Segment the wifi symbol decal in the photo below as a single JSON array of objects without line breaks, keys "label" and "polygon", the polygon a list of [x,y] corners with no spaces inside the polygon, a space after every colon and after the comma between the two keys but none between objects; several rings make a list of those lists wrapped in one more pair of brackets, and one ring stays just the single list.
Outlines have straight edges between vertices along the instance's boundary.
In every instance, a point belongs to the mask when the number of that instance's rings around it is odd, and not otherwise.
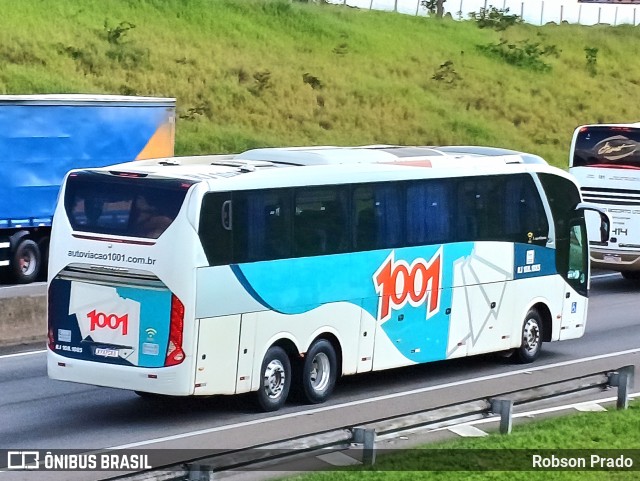
[{"label": "wifi symbol decal", "polygon": [[152,338],[153,337],[157,334],[157,331],[153,328],[147,328],[145,331],[148,337]]}]

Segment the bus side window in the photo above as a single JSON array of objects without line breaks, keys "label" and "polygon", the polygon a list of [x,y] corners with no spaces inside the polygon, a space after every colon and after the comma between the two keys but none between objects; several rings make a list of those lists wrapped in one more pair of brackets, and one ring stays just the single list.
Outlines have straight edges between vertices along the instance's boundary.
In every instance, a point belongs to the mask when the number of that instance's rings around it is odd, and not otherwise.
[{"label": "bus side window", "polygon": [[265,224],[265,257],[268,259],[280,259],[290,256],[290,248],[288,222],[285,216],[285,208],[278,204],[266,206],[264,210]]},{"label": "bus side window", "polygon": [[376,222],[374,208],[374,200],[372,187],[368,185],[355,187],[353,191],[352,201],[353,217],[353,233],[352,238],[355,251],[364,251],[376,249]]},{"label": "bus side window", "polygon": [[455,241],[473,241],[478,240],[478,217],[475,212],[476,208],[476,187],[474,179],[464,179],[458,182],[457,197],[457,214],[455,215],[456,231]]},{"label": "bus side window", "polygon": [[405,183],[400,184],[376,184],[374,188],[374,210],[376,222],[376,237],[377,241],[376,245],[376,249],[385,248],[400,247],[404,246],[405,242],[404,230],[406,209],[404,207],[404,191]]},{"label": "bus side window", "polygon": [[291,232],[288,213],[290,209],[290,189],[273,189],[266,191],[247,191],[234,193],[233,220],[234,244],[234,262],[253,262],[285,258],[291,256]]},{"label": "bus side window", "polygon": [[451,231],[450,211],[452,205],[451,198],[454,184],[450,180],[445,179],[421,181],[407,185],[406,204],[407,213],[406,218],[407,245],[418,245],[442,243],[450,241]]},{"label": "bus side window", "polygon": [[209,193],[204,196],[200,214],[199,231],[199,236],[208,261],[210,265],[222,265],[231,263],[233,260],[232,238],[233,232],[227,229],[223,223],[222,214],[224,206],[230,202],[231,194],[227,192]]},{"label": "bus side window", "polygon": [[328,188],[298,188],[295,195],[294,238],[295,256],[308,256],[332,254],[348,251],[350,247],[348,236],[348,225],[346,212],[346,188],[342,185]]},{"label": "bus side window", "polygon": [[354,231],[352,236],[354,251],[362,251],[398,247],[402,246],[404,239],[403,235],[405,214],[402,199],[402,187],[400,183],[388,184],[371,184],[354,187],[352,205],[353,227]]}]

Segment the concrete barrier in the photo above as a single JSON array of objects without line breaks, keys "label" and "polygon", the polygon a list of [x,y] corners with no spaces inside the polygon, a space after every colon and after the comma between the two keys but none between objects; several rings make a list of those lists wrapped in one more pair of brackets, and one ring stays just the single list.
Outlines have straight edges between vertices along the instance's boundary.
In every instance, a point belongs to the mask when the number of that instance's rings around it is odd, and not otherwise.
[{"label": "concrete barrier", "polygon": [[47,336],[46,305],[47,307],[46,289],[35,285],[28,290],[23,288],[15,297],[8,294],[8,288],[0,289],[6,293],[5,295],[0,295],[0,346],[8,346],[38,342],[46,343]]}]

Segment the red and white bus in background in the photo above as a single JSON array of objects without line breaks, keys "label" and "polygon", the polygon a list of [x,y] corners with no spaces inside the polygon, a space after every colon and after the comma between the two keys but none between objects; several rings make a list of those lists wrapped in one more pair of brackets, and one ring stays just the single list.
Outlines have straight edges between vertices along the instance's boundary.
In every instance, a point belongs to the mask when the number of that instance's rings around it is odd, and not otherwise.
[{"label": "red and white bus in background", "polygon": [[570,173],[579,181],[583,197],[586,201],[598,206],[608,213],[611,219],[611,237],[609,243],[602,246],[598,229],[599,221],[596,216],[586,215],[591,246],[591,261],[594,266],[621,272],[624,277],[629,279],[640,280],[640,123],[628,124],[597,124],[580,126],[574,131],[570,152]]}]

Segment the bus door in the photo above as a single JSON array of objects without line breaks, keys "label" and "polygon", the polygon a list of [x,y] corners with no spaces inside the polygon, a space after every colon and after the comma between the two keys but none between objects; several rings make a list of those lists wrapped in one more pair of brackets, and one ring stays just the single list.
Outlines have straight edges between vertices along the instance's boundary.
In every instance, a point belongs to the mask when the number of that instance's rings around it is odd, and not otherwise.
[{"label": "bus door", "polygon": [[609,237],[610,222],[606,214],[600,209],[589,204],[581,203],[576,207],[576,216],[568,222],[568,236],[558,239],[558,253],[560,273],[566,280],[560,335],[560,340],[581,337],[585,331],[587,304],[585,299],[588,295],[589,281],[589,252],[587,230],[584,210],[595,210],[600,216],[600,243],[605,245]]},{"label": "bus door", "polygon": [[566,271],[561,273],[566,280],[560,331],[560,340],[580,337],[584,333],[586,318],[587,303],[582,300],[587,295],[588,269],[588,256],[586,230],[584,222],[577,219],[569,225],[569,238],[558,247],[566,250]]}]

